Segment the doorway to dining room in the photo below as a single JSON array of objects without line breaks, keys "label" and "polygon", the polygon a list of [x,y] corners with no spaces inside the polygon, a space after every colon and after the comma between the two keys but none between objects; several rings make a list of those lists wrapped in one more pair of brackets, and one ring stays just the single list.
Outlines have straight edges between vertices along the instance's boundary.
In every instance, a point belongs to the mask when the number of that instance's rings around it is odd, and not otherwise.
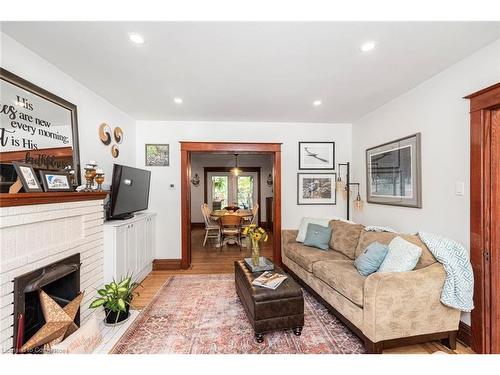
[{"label": "doorway to dining room", "polygon": [[281,170],[281,144],[276,144],[181,142],[181,178],[182,253],[181,268],[203,273],[220,273],[231,272],[235,261],[251,255],[251,247],[243,233],[244,227],[253,224],[263,227],[269,235],[268,241],[261,244],[261,255],[270,258],[280,265],[281,237],[281,186],[280,182]]}]

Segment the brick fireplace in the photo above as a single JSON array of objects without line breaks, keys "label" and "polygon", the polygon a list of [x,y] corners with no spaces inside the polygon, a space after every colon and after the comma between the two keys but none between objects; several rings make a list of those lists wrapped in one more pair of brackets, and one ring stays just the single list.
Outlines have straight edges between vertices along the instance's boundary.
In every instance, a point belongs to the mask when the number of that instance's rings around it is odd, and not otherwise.
[{"label": "brick fireplace", "polygon": [[[103,285],[103,199],[94,199],[84,201],[30,205],[9,207],[0,207],[0,288],[0,350],[4,353],[13,352],[16,327],[15,318],[19,308],[15,301],[18,297],[20,277],[33,273],[35,279],[45,271],[45,275],[50,277],[39,281],[41,289],[58,298],[61,305],[72,296],[63,294],[58,296],[51,288],[59,288],[58,283],[51,287],[54,278],[63,278],[62,282],[70,284],[72,288],[87,292],[81,304],[80,319],[83,324],[92,312],[88,307],[96,289]],[[69,277],[74,267],[64,267],[69,264],[81,264],[78,272]],[[76,277],[79,277],[79,287],[75,287]],[[61,263],[63,267],[52,268],[52,266]],[[38,287],[31,280],[32,288]]]}]

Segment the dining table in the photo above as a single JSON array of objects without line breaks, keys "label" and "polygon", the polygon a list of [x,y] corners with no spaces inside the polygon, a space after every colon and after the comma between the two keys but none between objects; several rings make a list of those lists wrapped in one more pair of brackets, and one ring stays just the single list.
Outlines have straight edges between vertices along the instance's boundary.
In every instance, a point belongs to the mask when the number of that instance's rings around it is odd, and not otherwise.
[{"label": "dining table", "polygon": [[[243,219],[241,220],[250,221],[253,217],[253,213],[251,210],[241,209],[235,211],[231,211],[222,209],[223,210],[215,210],[211,211],[210,215],[211,219],[215,221],[219,220],[220,217],[228,215],[235,215],[239,216]],[[216,247],[220,247],[221,245],[219,242],[216,246]],[[246,244],[242,244],[243,247],[246,247]],[[230,242],[228,243],[232,243],[234,242]]]}]

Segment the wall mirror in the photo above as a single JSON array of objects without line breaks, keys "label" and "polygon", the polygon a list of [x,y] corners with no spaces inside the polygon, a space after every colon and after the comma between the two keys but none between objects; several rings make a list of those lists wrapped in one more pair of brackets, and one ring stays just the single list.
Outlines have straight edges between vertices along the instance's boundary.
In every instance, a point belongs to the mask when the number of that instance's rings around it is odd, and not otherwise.
[{"label": "wall mirror", "polygon": [[1,175],[0,179],[1,191],[5,192],[16,177],[13,172],[12,161],[31,164],[37,170],[74,170],[74,177],[73,184],[80,184],[80,171],[77,114],[77,106],[0,67],[0,153]]}]

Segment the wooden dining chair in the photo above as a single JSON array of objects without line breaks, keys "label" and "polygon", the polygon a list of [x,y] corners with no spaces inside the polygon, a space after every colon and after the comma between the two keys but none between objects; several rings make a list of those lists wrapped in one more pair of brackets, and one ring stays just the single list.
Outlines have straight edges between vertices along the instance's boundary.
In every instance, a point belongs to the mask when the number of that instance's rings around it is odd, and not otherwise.
[{"label": "wooden dining chair", "polygon": [[216,238],[220,244],[221,238],[221,228],[218,223],[213,221],[210,217],[210,211],[208,205],[205,203],[201,205],[201,209],[205,224],[205,237],[203,242],[203,246],[205,246],[207,239],[212,238]]},{"label": "wooden dining chair", "polygon": [[220,224],[221,238],[221,252],[223,246],[230,240],[234,240],[238,244],[241,252],[241,224],[242,218],[237,215],[232,215],[230,214],[228,215],[221,216],[219,220]]}]

